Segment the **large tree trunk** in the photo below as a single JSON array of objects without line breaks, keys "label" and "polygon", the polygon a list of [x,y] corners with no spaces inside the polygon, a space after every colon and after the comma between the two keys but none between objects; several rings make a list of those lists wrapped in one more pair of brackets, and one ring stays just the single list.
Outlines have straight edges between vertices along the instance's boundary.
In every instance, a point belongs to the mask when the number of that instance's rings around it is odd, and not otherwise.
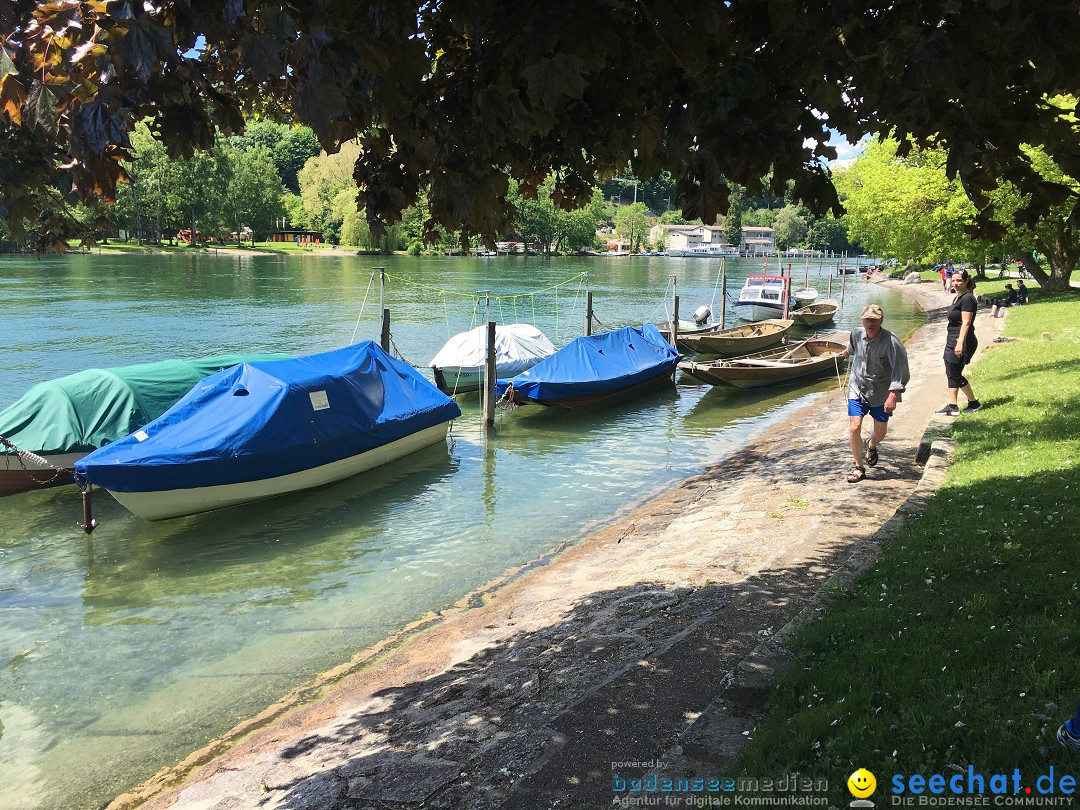
[{"label": "large tree trunk", "polygon": [[1021,260],[1025,269],[1037,280],[1042,288],[1049,291],[1070,291],[1070,279],[1072,272],[1080,261],[1080,240],[1076,239],[1071,223],[1067,219],[1056,223],[1052,241],[1037,239],[1036,245],[1040,253],[1044,256],[1049,269],[1045,270],[1033,259],[1028,255],[1022,255]]}]

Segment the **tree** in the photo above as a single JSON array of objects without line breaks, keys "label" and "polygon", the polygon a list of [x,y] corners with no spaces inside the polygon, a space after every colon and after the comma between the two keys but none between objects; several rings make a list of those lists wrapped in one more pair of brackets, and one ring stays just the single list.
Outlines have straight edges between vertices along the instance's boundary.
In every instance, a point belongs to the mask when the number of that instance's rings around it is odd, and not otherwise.
[{"label": "tree", "polygon": [[621,206],[616,213],[615,224],[617,234],[628,239],[630,252],[637,252],[647,237],[648,231],[646,219],[648,213],[645,204],[640,202],[627,206]]},{"label": "tree", "polygon": [[779,250],[785,250],[804,246],[807,234],[807,220],[800,212],[798,206],[789,204],[778,212],[774,221],[776,245]]},{"label": "tree", "polygon": [[360,150],[356,142],[343,145],[340,151],[334,154],[323,154],[308,160],[298,175],[298,179],[304,210],[303,218],[308,228],[322,232],[327,241],[337,242],[340,237],[340,227],[342,220],[339,212],[335,213],[335,202],[342,191],[347,189],[355,203],[357,192],[351,169]]},{"label": "tree", "polygon": [[70,212],[66,191],[113,200],[130,154],[130,131],[146,118],[174,158],[213,146],[215,129],[228,135],[243,131],[243,111],[283,113],[309,126],[327,151],[359,138],[355,167],[359,207],[377,231],[425,195],[425,239],[454,230],[491,239],[509,224],[508,180],[535,189],[554,170],[558,204],[568,210],[589,201],[594,182],[630,167],[635,177],[652,179],[669,170],[683,216],[710,222],[727,209],[731,184],[753,188],[768,174],[773,195],[791,191],[817,216],[843,212],[823,158],[832,158],[828,127],[856,142],[864,133],[893,134],[904,149],[938,143],[948,150],[947,168],[976,203],[980,227],[1004,232],[989,209],[989,192],[1007,177],[1024,197],[1024,217],[1037,218],[1076,194],[1065,184],[1044,182],[1021,147],[1036,143],[1067,177],[1080,177],[1080,143],[1075,122],[1044,100],[1059,93],[1080,94],[1080,19],[1073,0],[1046,0],[1036,5],[1015,0],[918,0],[867,7],[854,3],[651,3],[634,0],[445,3],[324,0],[135,3],[130,0],[11,0],[0,5],[0,207],[9,229],[37,232],[41,247],[58,246]]},{"label": "tree", "polygon": [[943,150],[930,148],[911,151],[903,156],[898,142],[891,139],[868,144],[863,154],[836,178],[848,212],[845,218],[850,237],[873,255],[901,257],[928,264],[947,260],[983,262],[987,247],[986,243],[971,239],[966,229],[973,223],[976,211],[957,180],[949,180],[946,170],[947,155]]},{"label": "tree", "polygon": [[745,197],[741,189],[735,188],[731,196],[731,203],[723,223],[724,238],[727,244],[737,247],[741,247],[742,241],[743,212],[745,205]]},{"label": "tree", "polygon": [[[1080,260],[1080,196],[1069,197],[1064,203],[1032,222],[1016,221],[1015,212],[1024,210],[1026,201],[1012,184],[1005,184],[991,195],[998,215],[1006,230],[1005,244],[1009,247],[1009,251],[1020,259],[1026,269],[1045,289],[1062,291],[1069,290],[1072,272]],[[1065,176],[1051,159],[1041,150],[1032,148],[1030,152],[1032,163],[1049,181],[1080,186],[1075,179]],[[1033,253],[1042,258],[1037,260]]]},{"label": "tree", "polygon": [[229,150],[228,154],[231,170],[226,203],[235,232],[240,234],[245,226],[251,227],[255,239],[264,240],[284,210],[282,203],[283,187],[270,150],[263,145],[246,151]]},{"label": "tree", "polygon": [[830,251],[838,253],[852,248],[848,238],[847,228],[843,221],[830,216],[819,219],[812,219],[808,227],[806,242],[808,248],[818,251]]}]

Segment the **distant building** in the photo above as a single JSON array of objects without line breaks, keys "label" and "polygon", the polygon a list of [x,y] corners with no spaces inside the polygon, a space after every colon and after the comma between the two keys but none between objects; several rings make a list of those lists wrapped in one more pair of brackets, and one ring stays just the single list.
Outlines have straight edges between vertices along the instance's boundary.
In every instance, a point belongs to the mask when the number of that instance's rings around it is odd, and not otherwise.
[{"label": "distant building", "polygon": [[776,249],[775,240],[775,230],[769,227],[755,226],[743,226],[741,247],[744,252],[753,255],[768,255],[774,253]]},{"label": "distant building", "polygon": [[723,228],[718,226],[658,224],[650,230],[649,239],[654,243],[663,243],[665,251],[684,251],[703,245],[721,245],[725,244]]},{"label": "distant building", "polygon": [[323,233],[304,230],[281,230],[270,233],[267,240],[269,242],[296,242],[308,244],[321,244],[323,241]]}]

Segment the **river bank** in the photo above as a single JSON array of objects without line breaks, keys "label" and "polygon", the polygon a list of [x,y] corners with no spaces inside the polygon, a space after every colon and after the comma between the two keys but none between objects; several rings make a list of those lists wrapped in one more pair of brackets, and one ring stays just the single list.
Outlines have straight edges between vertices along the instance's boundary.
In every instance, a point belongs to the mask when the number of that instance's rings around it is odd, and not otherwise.
[{"label": "river bank", "polygon": [[[613,764],[667,759],[693,771],[697,757],[716,770],[749,732],[763,709],[764,691],[736,684],[732,674],[758,644],[781,628],[912,493],[922,474],[914,456],[933,412],[943,401],[944,383],[940,365],[943,324],[932,319],[908,343],[913,379],[869,480],[853,486],[844,481],[847,457],[842,391],[825,395],[727,460],[630,512],[585,540],[491,583],[441,616],[432,616],[330,674],[110,805],[125,808],[149,799],[148,807],[366,807],[391,802],[439,807],[591,806],[610,803]],[[906,288],[931,312],[949,300],[933,284]],[[994,321],[981,318],[982,344],[989,345]]]}]

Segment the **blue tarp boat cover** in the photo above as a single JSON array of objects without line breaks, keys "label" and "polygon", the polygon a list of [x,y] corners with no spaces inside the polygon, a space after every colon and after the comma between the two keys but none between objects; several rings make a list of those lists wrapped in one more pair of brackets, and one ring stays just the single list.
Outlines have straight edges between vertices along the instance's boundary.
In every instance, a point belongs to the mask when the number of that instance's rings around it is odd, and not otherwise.
[{"label": "blue tarp boat cover", "polygon": [[677,351],[668,344],[654,325],[646,324],[639,329],[631,327],[576,339],[534,366],[509,380],[499,379],[496,385],[497,395],[502,396],[511,382],[519,395],[541,402],[556,402],[561,399],[609,393],[646,381],[673,368],[679,358]]},{"label": "blue tarp boat cover", "polygon": [[104,489],[122,492],[148,492],[256,481],[306,470],[357,455],[460,416],[460,407],[409,365],[391,357],[375,344],[367,341],[341,349],[300,358],[240,364],[204,379],[166,413],[137,432],[91,453],[75,465],[76,475]]}]

